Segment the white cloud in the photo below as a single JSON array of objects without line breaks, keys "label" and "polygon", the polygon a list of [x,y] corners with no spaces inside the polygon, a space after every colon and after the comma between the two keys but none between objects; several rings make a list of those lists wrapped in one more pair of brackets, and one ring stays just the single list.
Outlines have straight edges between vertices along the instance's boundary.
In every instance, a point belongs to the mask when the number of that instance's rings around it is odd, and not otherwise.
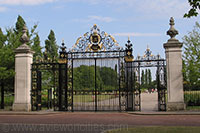
[{"label": "white cloud", "polygon": [[75,19],[72,21],[79,22],[97,22],[97,21],[109,23],[110,22],[115,21],[115,19],[110,17],[94,16],[89,16],[85,19]]},{"label": "white cloud", "polygon": [[[165,16],[163,17],[168,17],[172,16],[182,18],[184,13],[186,13],[189,9],[189,5],[187,1],[188,0],[182,1],[184,0],[83,0],[91,4],[96,4],[103,3],[109,5],[117,10],[123,11],[121,10],[127,11],[127,9],[132,12],[135,13],[135,11],[140,14],[143,15],[145,15],[150,17],[154,16],[153,17],[157,16],[160,17]],[[74,0],[77,1],[84,1],[82,0]]]},{"label": "white cloud", "polygon": [[94,16],[88,16],[89,21],[95,21],[93,20],[97,21],[95,20],[105,22],[110,22],[114,21],[114,19],[110,17]]},{"label": "white cloud", "polygon": [[129,37],[127,36],[132,37],[130,36],[135,37],[137,37],[135,36],[140,37],[145,37],[143,36],[148,37],[157,36],[161,36],[161,34],[157,33],[139,33],[132,32],[128,33],[115,33],[111,35],[118,36],[124,36]]},{"label": "white cloud", "polygon": [[47,3],[54,2],[58,0],[0,0],[0,4],[3,5],[37,5]]}]

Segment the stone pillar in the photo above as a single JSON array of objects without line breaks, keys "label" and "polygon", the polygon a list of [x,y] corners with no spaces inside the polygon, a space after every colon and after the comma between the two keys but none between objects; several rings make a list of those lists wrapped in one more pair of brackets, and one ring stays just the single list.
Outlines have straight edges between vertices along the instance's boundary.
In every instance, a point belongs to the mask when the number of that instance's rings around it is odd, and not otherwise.
[{"label": "stone pillar", "polygon": [[182,66],[182,52],[181,47],[182,49],[182,43],[179,42],[175,37],[178,33],[178,32],[174,27],[174,20],[171,16],[170,23],[170,28],[167,32],[167,36],[168,35],[171,37],[164,45],[166,57],[167,73],[167,96],[167,111],[172,111],[183,110],[185,109],[184,98],[183,85]]},{"label": "stone pillar", "polygon": [[23,34],[21,38],[22,45],[15,50],[15,97],[13,106],[13,110],[16,111],[30,111],[31,109],[31,67],[33,56],[33,52],[27,44],[29,42],[29,38],[27,36],[27,29],[25,25],[23,29]]}]

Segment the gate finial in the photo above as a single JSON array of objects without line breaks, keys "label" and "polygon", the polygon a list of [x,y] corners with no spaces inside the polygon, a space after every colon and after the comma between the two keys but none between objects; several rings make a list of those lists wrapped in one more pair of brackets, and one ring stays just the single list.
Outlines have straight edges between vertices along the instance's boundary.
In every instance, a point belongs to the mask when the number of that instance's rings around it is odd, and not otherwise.
[{"label": "gate finial", "polygon": [[21,44],[25,44],[29,42],[29,39],[27,35],[28,30],[25,24],[23,27],[22,33],[23,31],[23,34],[20,39],[20,41],[23,43]]},{"label": "gate finial", "polygon": [[62,41],[62,45],[61,43],[62,47],[61,45],[60,48],[62,50],[59,51],[60,55],[59,63],[66,63],[67,61],[66,57],[67,59],[66,47],[64,42],[64,38]]},{"label": "gate finial", "polygon": [[174,19],[172,16],[170,19],[170,24],[169,22],[170,28],[167,32],[167,36],[168,35],[172,38],[169,38],[175,40],[175,36],[179,33],[178,32],[174,27],[175,24]]},{"label": "gate finial", "polygon": [[126,53],[125,60],[126,62],[130,62],[133,61],[133,57],[132,52],[133,51],[132,46],[133,46],[130,40],[129,41],[129,37],[126,45],[125,43],[126,49],[125,48]]}]

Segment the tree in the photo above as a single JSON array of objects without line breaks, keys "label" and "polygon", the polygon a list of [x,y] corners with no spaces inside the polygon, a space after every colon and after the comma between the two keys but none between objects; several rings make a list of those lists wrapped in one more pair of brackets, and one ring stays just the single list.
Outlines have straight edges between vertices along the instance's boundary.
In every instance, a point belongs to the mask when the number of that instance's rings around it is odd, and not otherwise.
[{"label": "tree", "polygon": [[145,70],[145,84],[147,87],[148,83],[148,72],[146,68]]},{"label": "tree", "polygon": [[8,79],[11,75],[11,77],[14,76],[13,64],[14,63],[10,63],[13,61],[12,56],[12,51],[8,48],[10,47],[6,46],[6,35],[4,35],[1,29],[0,27],[0,79],[3,80],[3,83],[5,79]]},{"label": "tree", "polygon": [[48,35],[48,39],[45,40],[45,47],[46,53],[48,58],[53,59],[58,57],[58,45],[56,43],[55,32],[54,34],[53,30],[50,30],[50,34]]},{"label": "tree", "polygon": [[152,70],[148,69],[148,84],[150,87],[152,80],[151,71]]},{"label": "tree", "polygon": [[191,7],[191,9],[187,12],[189,13],[185,13],[184,16],[185,17],[189,18],[195,16],[199,15],[198,14],[199,9],[200,11],[200,0],[188,0],[188,2]]},{"label": "tree", "polygon": [[36,59],[36,57],[41,57],[42,55],[42,50],[41,52],[42,47],[40,45],[40,38],[38,34],[37,33],[34,39],[33,37],[33,41],[32,50],[35,52],[33,56],[34,62]]},{"label": "tree", "polygon": [[144,70],[142,70],[141,81],[141,82],[142,87],[145,83],[145,77]]},{"label": "tree", "polygon": [[[20,38],[21,40],[22,31],[25,24],[25,22],[21,16],[18,16],[17,21],[14,28],[7,28],[5,34],[3,33],[1,29],[0,30],[0,78],[5,84],[5,90],[13,90],[14,85],[15,63],[15,55],[14,50],[21,45]],[[31,45],[35,36],[35,30],[37,26],[35,24],[34,26],[31,30],[31,34],[29,35],[30,39],[30,41],[29,45]]]},{"label": "tree", "polygon": [[18,16],[17,21],[15,25],[15,32],[18,34],[22,33],[23,28],[26,23],[25,22],[23,18],[19,15]]},{"label": "tree", "polygon": [[191,88],[200,88],[200,25],[197,21],[196,23],[193,30],[183,37],[184,50],[183,57],[183,73],[185,82],[183,83],[188,83],[185,85]]},{"label": "tree", "polygon": [[6,35],[4,35],[1,28],[0,29],[0,48],[2,48],[5,44],[6,39]]}]

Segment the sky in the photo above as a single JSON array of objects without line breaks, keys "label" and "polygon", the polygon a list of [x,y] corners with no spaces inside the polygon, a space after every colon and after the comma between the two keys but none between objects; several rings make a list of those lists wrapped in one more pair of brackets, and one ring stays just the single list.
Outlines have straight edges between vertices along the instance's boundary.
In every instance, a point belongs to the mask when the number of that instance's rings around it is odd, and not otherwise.
[{"label": "sky", "polygon": [[28,28],[30,29],[34,24],[38,24],[37,33],[38,31],[41,41],[41,45],[44,46],[44,42],[52,28],[55,33],[58,45],[61,45],[63,38],[68,49],[71,48],[75,43],[77,38],[88,32],[93,25],[97,24],[101,31],[104,31],[114,36],[122,48],[127,41],[129,35],[132,42],[134,51],[134,56],[143,55],[148,44],[153,54],[159,54],[164,58],[164,51],[163,44],[170,38],[165,34],[169,28],[169,21],[170,17],[174,17],[175,21],[175,28],[179,31],[179,35],[176,38],[182,42],[183,36],[188,34],[188,32],[192,30],[195,22],[199,22],[199,17],[195,17],[188,19],[182,17],[189,9],[189,5],[186,0],[0,0],[0,27],[3,29],[14,27],[18,15],[22,16],[26,22]]}]

